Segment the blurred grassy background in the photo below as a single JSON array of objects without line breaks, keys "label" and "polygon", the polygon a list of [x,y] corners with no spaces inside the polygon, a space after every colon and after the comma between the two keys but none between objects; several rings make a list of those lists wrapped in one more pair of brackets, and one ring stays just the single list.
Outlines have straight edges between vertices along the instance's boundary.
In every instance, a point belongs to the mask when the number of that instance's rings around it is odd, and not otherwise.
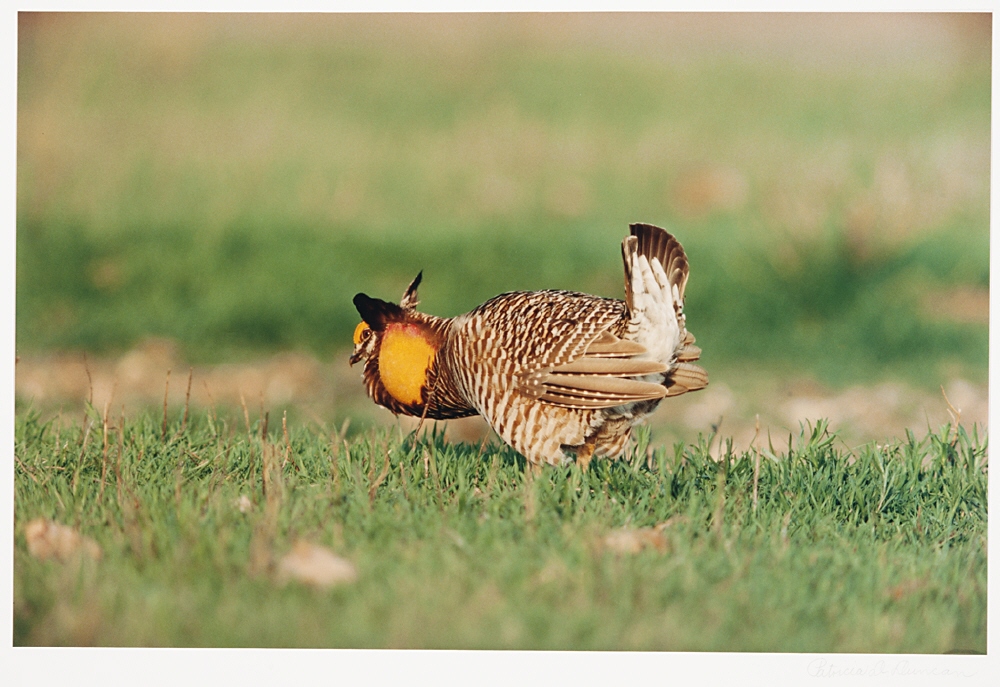
[{"label": "blurred grassy background", "polygon": [[441,315],[458,315],[503,290],[565,288],[622,297],[619,242],[633,220],[664,225],[682,240],[693,263],[686,311],[714,381],[758,371],[809,376],[834,386],[897,379],[928,390],[958,375],[983,384],[987,367],[991,25],[985,14],[771,15],[681,14],[467,15],[192,15],[20,13],[19,17],[16,343],[19,356],[74,349],[115,356],[151,335],[174,340],[185,360],[212,364],[298,349],[328,360],[348,346],[357,317],[350,300],[358,290],[395,300],[416,271],[423,268],[422,309]]}]

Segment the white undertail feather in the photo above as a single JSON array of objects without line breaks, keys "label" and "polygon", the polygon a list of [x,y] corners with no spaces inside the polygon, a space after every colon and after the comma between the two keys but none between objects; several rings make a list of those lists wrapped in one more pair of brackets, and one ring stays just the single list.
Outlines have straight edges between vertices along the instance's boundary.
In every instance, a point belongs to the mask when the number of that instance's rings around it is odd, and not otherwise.
[{"label": "white undertail feather", "polygon": [[634,331],[633,340],[646,348],[647,352],[641,357],[660,361],[668,365],[674,360],[675,352],[680,345],[682,326],[677,317],[677,304],[679,297],[674,286],[670,284],[658,258],[654,257],[650,260],[646,256],[635,253],[632,257],[632,306],[629,330]]},{"label": "white undertail feather", "polygon": [[667,389],[667,396],[673,396],[705,387],[708,382],[707,375],[702,368],[691,363],[700,357],[701,350],[694,344],[694,337],[687,330],[683,309],[684,293],[688,276],[688,263],[682,247],[673,237],[657,228],[639,224],[630,226],[631,235],[623,241],[622,248],[626,279],[626,301],[629,311],[628,338],[646,348],[646,353],[640,356],[663,363],[667,369],[664,375],[648,375],[639,379],[663,382]]}]

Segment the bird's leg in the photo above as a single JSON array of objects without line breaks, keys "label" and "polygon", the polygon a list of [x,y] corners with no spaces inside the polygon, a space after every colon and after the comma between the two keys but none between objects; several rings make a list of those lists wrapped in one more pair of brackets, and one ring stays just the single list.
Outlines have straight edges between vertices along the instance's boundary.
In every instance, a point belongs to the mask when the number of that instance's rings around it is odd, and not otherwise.
[{"label": "bird's leg", "polygon": [[588,441],[576,448],[576,461],[582,471],[586,472],[593,456],[596,445],[596,442]]},{"label": "bird's leg", "polygon": [[414,441],[415,441],[424,422],[427,416],[427,414],[433,400],[437,384],[437,380],[436,377],[431,387],[418,424],[414,432]]}]

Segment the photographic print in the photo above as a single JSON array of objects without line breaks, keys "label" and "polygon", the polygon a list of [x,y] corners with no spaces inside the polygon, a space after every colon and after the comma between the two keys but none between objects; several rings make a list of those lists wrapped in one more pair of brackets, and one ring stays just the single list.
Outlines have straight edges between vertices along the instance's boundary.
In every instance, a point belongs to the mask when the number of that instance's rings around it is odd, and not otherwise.
[{"label": "photographic print", "polygon": [[987,632],[987,454],[992,15],[981,13],[96,13],[20,12],[17,23],[17,156],[13,563],[14,647],[194,647],[871,654],[985,654]]}]

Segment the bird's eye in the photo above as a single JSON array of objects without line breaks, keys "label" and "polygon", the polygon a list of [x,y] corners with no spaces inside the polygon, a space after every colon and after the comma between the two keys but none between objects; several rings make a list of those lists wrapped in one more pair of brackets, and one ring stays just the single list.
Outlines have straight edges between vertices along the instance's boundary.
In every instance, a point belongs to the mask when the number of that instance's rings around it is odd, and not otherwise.
[{"label": "bird's eye", "polygon": [[355,345],[358,345],[368,339],[371,334],[371,330],[366,322],[362,321],[357,326],[354,332],[353,339]]}]

